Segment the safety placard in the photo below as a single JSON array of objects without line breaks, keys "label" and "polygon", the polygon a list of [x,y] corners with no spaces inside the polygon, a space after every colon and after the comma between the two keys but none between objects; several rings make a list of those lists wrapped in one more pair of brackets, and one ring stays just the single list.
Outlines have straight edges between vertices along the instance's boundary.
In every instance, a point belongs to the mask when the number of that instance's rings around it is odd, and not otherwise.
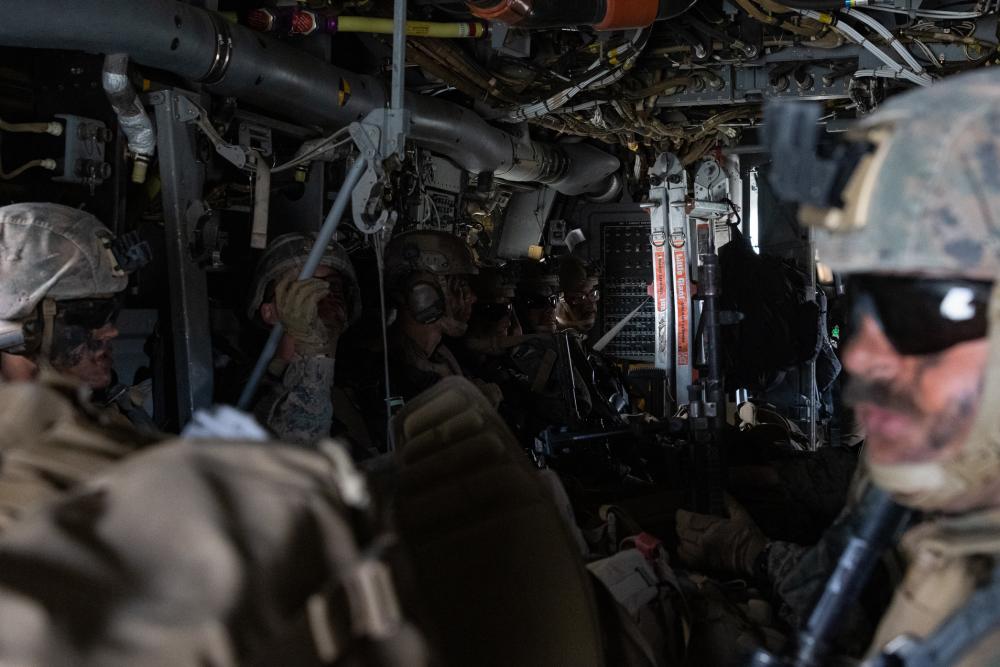
[{"label": "safety placard", "polygon": [[666,276],[667,272],[665,253],[663,249],[661,248],[654,251],[654,270],[656,283],[655,287],[656,305],[656,310],[660,312],[665,312],[667,306],[666,302],[667,292]]},{"label": "safety placard", "polygon": [[675,292],[677,344],[677,358],[676,362],[678,366],[689,366],[689,319],[688,296],[687,265],[686,254],[683,249],[674,249],[673,255]]}]

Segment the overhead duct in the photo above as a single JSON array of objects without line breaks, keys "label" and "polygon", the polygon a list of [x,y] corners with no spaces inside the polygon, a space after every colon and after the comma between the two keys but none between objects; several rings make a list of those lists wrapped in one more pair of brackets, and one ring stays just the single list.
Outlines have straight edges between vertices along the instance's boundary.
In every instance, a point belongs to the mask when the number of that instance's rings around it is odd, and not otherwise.
[{"label": "overhead duct", "polygon": [[496,21],[528,29],[583,26],[592,26],[598,30],[615,30],[647,27],[657,20],[665,18],[676,12],[678,1],[672,0],[468,0],[467,5],[472,14],[482,19]]},{"label": "overhead duct", "polygon": [[[385,87],[377,78],[353,73],[318,60],[305,52],[224,19],[220,15],[173,0],[145,0],[138,12],[134,0],[35,0],[31,2],[6,3],[0,27],[0,45],[33,48],[70,49],[96,53],[126,53],[137,63],[169,71],[193,82],[204,84],[212,93],[240,98],[268,111],[300,122],[325,126],[340,126],[363,119],[372,109],[386,106]],[[594,147],[588,160],[571,159],[561,147],[518,138],[490,125],[472,111],[443,100],[407,93],[405,104],[412,113],[413,126],[410,135],[414,141],[455,161],[459,166],[474,173],[493,172],[497,178],[511,181],[544,183],[565,194],[606,192],[619,165],[618,159]]]}]

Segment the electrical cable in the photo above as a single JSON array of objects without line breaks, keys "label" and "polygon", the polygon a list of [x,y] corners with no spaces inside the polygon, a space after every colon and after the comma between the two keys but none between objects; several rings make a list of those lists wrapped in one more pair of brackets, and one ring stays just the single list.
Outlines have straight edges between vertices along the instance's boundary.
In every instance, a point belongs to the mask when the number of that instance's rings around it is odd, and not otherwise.
[{"label": "electrical cable", "polygon": [[981,17],[983,13],[977,12],[956,12],[929,10],[908,10],[899,8],[878,6],[868,6],[867,9],[872,10],[917,17],[948,20],[972,19]]},{"label": "electrical cable", "polygon": [[0,179],[6,180],[10,180],[18,176],[29,169],[37,167],[52,170],[56,168],[56,161],[52,159],[34,159],[22,165],[8,173],[3,172],[0,166]]},{"label": "electrical cable", "polygon": [[[642,29],[637,31],[631,40],[621,47],[609,51],[606,57],[613,67],[601,69],[571,86],[543,100],[514,108],[506,113],[500,120],[515,122],[531,119],[546,115],[562,107],[574,96],[587,89],[604,87],[621,79],[642,53],[652,33],[652,29]],[[606,58],[602,57],[596,60],[587,68],[586,73],[601,66]]]},{"label": "electrical cable", "polygon": [[375,236],[375,251],[377,263],[380,304],[380,313],[383,349],[386,417],[386,439],[387,449],[390,453],[396,448],[391,427],[393,400],[391,389],[390,372],[389,368],[390,360],[389,353],[388,330],[384,278],[384,237],[385,229],[383,228]]},{"label": "electrical cable", "polygon": [[916,73],[921,74],[925,71],[922,66],[905,47],[900,42],[892,32],[875,18],[857,9],[846,8],[841,11],[842,14],[853,17],[864,23],[885,39],[889,45],[897,51]]},{"label": "electrical cable", "polygon": [[0,118],[0,130],[15,133],[46,133],[55,136],[61,136],[63,132],[63,125],[57,121],[45,122],[11,123],[7,122]]},{"label": "electrical cable", "polygon": [[799,14],[807,18],[814,19],[831,27],[867,50],[881,61],[891,70],[898,72],[898,76],[893,78],[902,78],[922,86],[930,85],[934,80],[925,73],[919,74],[905,67],[883,51],[876,45],[850,25],[839,21],[832,15],[809,10],[798,10]]},{"label": "electrical cable", "polygon": [[[343,136],[349,132],[349,128],[346,127],[339,130],[331,135],[320,140],[287,162],[275,167],[271,169],[272,174],[288,170],[310,160],[323,153],[337,148],[350,142],[350,138],[344,139],[332,145],[330,143]],[[309,142],[306,142],[300,149],[301,152]]]}]

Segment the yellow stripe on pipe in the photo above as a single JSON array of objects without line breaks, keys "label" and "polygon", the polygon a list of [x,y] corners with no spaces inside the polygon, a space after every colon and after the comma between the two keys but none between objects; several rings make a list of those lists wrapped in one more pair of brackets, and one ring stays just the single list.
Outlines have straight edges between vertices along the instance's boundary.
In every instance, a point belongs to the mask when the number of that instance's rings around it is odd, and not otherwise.
[{"label": "yellow stripe on pipe", "polygon": [[[455,22],[447,23],[416,21],[406,21],[406,35],[416,37],[455,38],[478,38],[485,35],[485,25],[480,22]],[[393,19],[350,16],[339,16],[337,20],[337,32],[358,32],[382,34],[393,34]]]}]

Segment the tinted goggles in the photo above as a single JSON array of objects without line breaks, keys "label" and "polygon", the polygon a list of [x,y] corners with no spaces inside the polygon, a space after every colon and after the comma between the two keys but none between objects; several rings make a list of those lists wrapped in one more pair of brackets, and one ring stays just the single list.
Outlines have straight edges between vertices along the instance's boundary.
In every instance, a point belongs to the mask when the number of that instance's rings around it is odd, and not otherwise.
[{"label": "tinted goggles", "polygon": [[567,303],[574,306],[586,303],[596,304],[600,299],[600,289],[595,287],[587,291],[581,292],[563,292],[563,300]]},{"label": "tinted goggles", "polygon": [[559,298],[557,294],[541,295],[543,294],[518,294],[518,301],[525,309],[548,308],[556,308]]},{"label": "tinted goggles", "polygon": [[847,332],[849,337],[859,331],[864,316],[872,317],[900,355],[922,355],[940,352],[960,343],[986,337],[988,328],[988,308],[993,283],[979,281],[879,276],[862,274],[850,277],[846,282],[848,296],[850,300],[851,324]]},{"label": "tinted goggles", "polygon": [[512,307],[512,303],[485,303],[477,302],[473,307],[474,314],[488,321],[497,322],[511,315]]},{"label": "tinted goggles", "polygon": [[118,299],[112,298],[90,299],[68,300],[57,302],[57,317],[61,318],[65,326],[76,326],[90,330],[96,330],[115,322],[118,316],[121,304]]}]

